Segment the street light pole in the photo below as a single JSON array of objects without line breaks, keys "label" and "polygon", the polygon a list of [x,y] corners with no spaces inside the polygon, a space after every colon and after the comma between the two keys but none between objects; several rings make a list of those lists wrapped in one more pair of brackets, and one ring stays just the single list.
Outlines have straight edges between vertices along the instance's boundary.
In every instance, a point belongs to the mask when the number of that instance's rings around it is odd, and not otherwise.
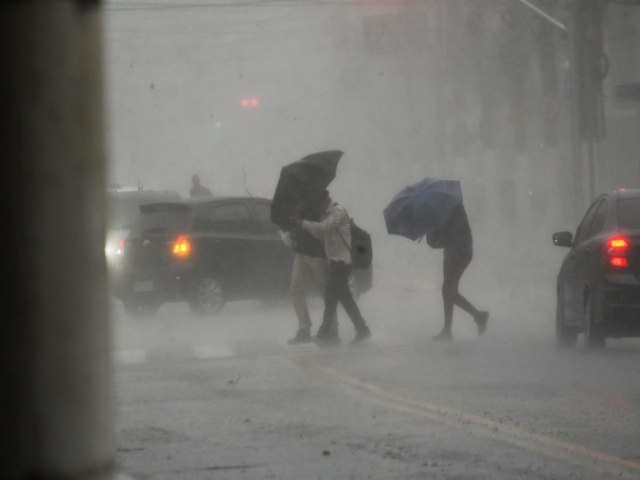
[{"label": "street light pole", "polygon": [[[571,148],[573,179],[575,203],[574,207],[577,214],[580,214],[584,208],[583,166],[582,160],[580,134],[579,130],[578,121],[579,112],[578,105],[578,98],[576,64],[576,49],[573,30],[567,26],[527,0],[515,0],[532,11],[556,28],[560,30],[567,40],[567,46],[569,62],[568,69],[569,98],[570,110]],[[588,183],[590,191],[589,196],[593,196],[594,184],[594,173],[591,164],[587,170],[587,174],[590,178]]]},{"label": "street light pole", "polygon": [[532,4],[527,0],[515,0],[517,1],[530,9],[553,25],[565,32],[569,29],[561,22],[551,16],[538,7]]}]

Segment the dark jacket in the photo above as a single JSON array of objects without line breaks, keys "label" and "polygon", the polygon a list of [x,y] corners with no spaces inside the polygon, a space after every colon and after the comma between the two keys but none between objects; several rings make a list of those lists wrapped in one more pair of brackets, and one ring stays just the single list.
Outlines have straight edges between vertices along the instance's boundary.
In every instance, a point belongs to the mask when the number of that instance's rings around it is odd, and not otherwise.
[{"label": "dark jacket", "polygon": [[[300,226],[297,226],[290,230],[289,234],[293,250],[297,253],[308,256],[315,257],[326,257],[325,249],[323,240],[321,240],[315,237],[309,232],[305,230]],[[304,220],[315,221],[320,220],[320,215],[312,209],[304,210],[300,215]]]},{"label": "dark jacket", "polygon": [[446,223],[442,228],[427,235],[427,243],[433,248],[444,248],[444,252],[445,256],[451,255],[472,254],[472,245],[473,243],[471,230],[465,208],[461,203],[452,210]]},{"label": "dark jacket", "polygon": [[295,252],[312,257],[326,257],[324,245],[323,241],[316,238],[310,233],[300,228],[296,228],[290,232],[292,243],[292,247]]}]

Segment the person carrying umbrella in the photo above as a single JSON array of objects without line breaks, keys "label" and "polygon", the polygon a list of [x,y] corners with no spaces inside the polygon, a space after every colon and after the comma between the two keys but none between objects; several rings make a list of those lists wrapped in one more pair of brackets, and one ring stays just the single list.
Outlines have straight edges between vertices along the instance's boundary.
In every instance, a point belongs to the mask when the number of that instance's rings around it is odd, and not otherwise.
[{"label": "person carrying umbrella", "polygon": [[[290,288],[292,301],[298,322],[298,329],[296,335],[288,340],[288,344],[293,345],[312,342],[311,328],[312,324],[306,297],[311,287],[315,287],[318,291],[324,293],[328,279],[328,263],[325,253],[323,242],[300,227],[287,231],[279,230],[283,242],[293,250],[294,254],[291,276],[291,284]],[[324,211],[320,213],[317,208],[309,208],[301,213],[301,219],[319,220]],[[335,318],[332,324],[334,329],[338,327]]]},{"label": "person carrying umbrella", "polygon": [[[328,150],[309,154],[298,160],[284,166],[281,170],[271,205],[271,221],[280,228],[282,240],[294,250],[294,259],[292,267],[291,290],[294,309],[298,320],[298,332],[287,342],[293,345],[312,341],[311,332],[312,325],[306,300],[306,292],[311,284],[318,285],[324,293],[328,280],[328,262],[325,252],[323,238],[319,239],[301,228],[302,220],[318,221],[326,214],[326,207],[319,199],[323,198],[329,183],[335,178],[338,163],[343,154],[341,150]],[[334,311],[331,327],[331,337],[339,339]],[[292,222],[292,218],[297,218],[297,222]]]},{"label": "person carrying umbrella", "polygon": [[442,228],[427,234],[427,244],[433,248],[443,248],[443,274],[442,295],[444,307],[444,325],[440,333],[432,338],[437,341],[452,340],[452,323],[454,304],[472,316],[477,326],[478,334],[481,335],[485,332],[489,315],[487,311],[478,311],[459,291],[459,283],[462,275],[470,263],[473,255],[471,230],[465,208],[461,202],[453,207],[446,222]]},{"label": "person carrying umbrella", "polygon": [[319,222],[301,220],[299,216],[293,216],[291,220],[316,237],[323,240],[326,255],[329,261],[329,278],[326,286],[324,298],[325,304],[322,324],[318,330],[315,339],[320,345],[332,345],[340,343],[340,339],[332,328],[332,323],[336,317],[337,304],[341,304],[355,327],[356,333],[352,343],[356,344],[367,340],[372,335],[353,297],[348,284],[348,280],[352,270],[351,252],[349,248],[351,237],[349,217],[344,207],[332,201],[326,190],[319,200],[319,207],[324,213]]},{"label": "person carrying umbrella", "polygon": [[479,311],[463,296],[459,293],[459,280],[470,263],[473,255],[471,230],[464,205],[459,181],[438,179],[427,177],[421,181],[406,187],[394,197],[384,211],[384,215],[388,233],[400,235],[413,240],[419,239],[426,235],[429,247],[444,249],[442,294],[444,307],[444,325],[442,331],[433,340],[452,340],[452,328],[453,306],[457,305],[471,315],[476,323],[479,336],[485,332],[489,314],[485,311]]}]

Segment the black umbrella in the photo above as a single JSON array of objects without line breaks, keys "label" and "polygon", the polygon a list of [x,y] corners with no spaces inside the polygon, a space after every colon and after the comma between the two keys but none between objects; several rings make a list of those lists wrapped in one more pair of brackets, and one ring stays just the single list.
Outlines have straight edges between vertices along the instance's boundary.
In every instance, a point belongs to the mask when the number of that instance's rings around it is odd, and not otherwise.
[{"label": "black umbrella", "polygon": [[317,202],[335,177],[338,163],[344,152],[337,150],[331,150],[314,153],[306,156],[301,159],[287,165],[282,168],[271,206],[271,221],[287,232],[291,227],[290,217],[295,214],[299,215]]}]

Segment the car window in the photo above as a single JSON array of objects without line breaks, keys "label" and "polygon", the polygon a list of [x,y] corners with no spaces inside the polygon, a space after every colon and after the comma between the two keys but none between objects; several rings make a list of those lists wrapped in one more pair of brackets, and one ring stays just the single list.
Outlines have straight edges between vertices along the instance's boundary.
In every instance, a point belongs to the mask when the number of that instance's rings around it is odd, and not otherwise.
[{"label": "car window", "polygon": [[605,199],[603,199],[598,206],[595,212],[591,226],[589,232],[588,239],[596,235],[601,232],[604,227],[608,205],[608,201]]},{"label": "car window", "polygon": [[574,243],[578,244],[584,241],[589,233],[591,224],[596,210],[600,200],[596,200],[589,208],[577,230]]},{"label": "car window", "polygon": [[617,208],[618,224],[620,228],[629,229],[640,229],[640,198],[629,198],[627,199],[622,199],[618,201]]},{"label": "car window", "polygon": [[185,230],[187,227],[189,219],[188,212],[183,209],[162,209],[140,214],[137,218],[131,230],[131,235],[136,236],[145,233],[178,233]]},{"label": "car window", "polygon": [[252,230],[253,223],[252,223],[249,211],[245,205],[241,203],[228,203],[228,204],[213,206],[214,207],[203,208],[198,211],[194,227],[198,231],[212,231],[228,233],[238,232],[248,232]]},{"label": "car window", "polygon": [[254,209],[258,221],[263,231],[277,233],[278,227],[271,220],[271,207],[269,203],[261,202],[263,203],[254,203]]},{"label": "car window", "polygon": [[139,213],[139,204],[136,200],[115,198],[110,200],[109,207],[108,226],[111,228],[129,228],[134,222]]},{"label": "car window", "polygon": [[179,200],[180,196],[177,192],[169,191],[138,191],[134,192],[110,192],[108,195],[109,205],[108,228],[130,228],[134,223],[140,212],[139,206],[145,204],[163,201],[172,201]]}]

